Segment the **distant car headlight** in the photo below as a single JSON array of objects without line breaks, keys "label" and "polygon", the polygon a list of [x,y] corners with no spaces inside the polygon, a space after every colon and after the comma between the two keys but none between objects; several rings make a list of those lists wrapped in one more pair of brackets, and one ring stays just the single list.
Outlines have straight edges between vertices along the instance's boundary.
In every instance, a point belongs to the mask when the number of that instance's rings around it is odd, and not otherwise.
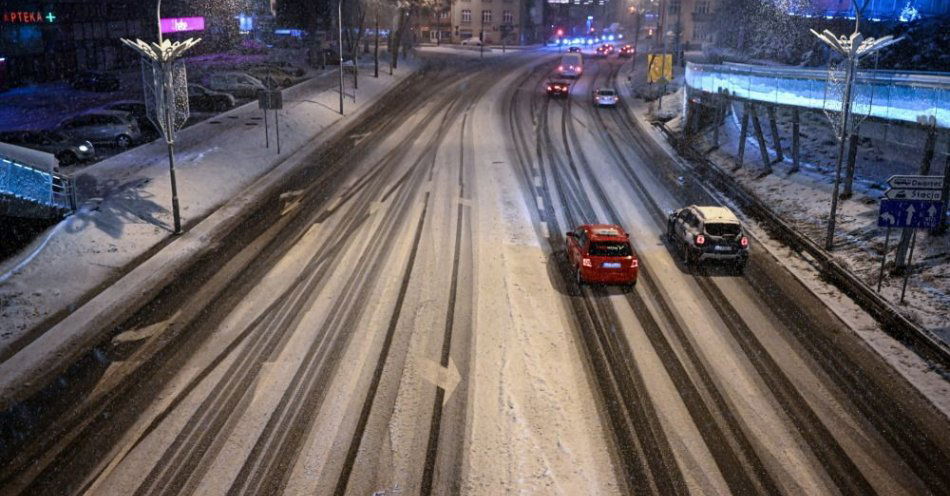
[{"label": "distant car headlight", "polygon": [[89,151],[89,147],[85,145],[79,145],[78,148],[80,152],[87,152]]}]

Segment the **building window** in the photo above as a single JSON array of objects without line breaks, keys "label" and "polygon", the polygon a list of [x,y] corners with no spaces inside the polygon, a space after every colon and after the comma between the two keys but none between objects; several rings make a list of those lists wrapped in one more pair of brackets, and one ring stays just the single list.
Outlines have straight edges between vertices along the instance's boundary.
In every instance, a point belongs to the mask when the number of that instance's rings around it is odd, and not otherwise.
[{"label": "building window", "polygon": [[488,24],[492,22],[492,11],[490,10],[483,10],[482,13],[482,22]]},{"label": "building window", "polygon": [[508,10],[504,10],[503,13],[503,22],[507,24],[512,24],[513,22],[513,16],[512,11]]},{"label": "building window", "polygon": [[697,0],[695,7],[695,13],[700,14],[709,14],[709,0]]},{"label": "building window", "polygon": [[462,12],[462,22],[465,23],[471,23],[472,17],[472,13],[470,9],[463,9]]},{"label": "building window", "polygon": [[674,0],[669,4],[668,9],[668,13],[671,14],[678,14],[680,10],[680,1],[678,0]]}]

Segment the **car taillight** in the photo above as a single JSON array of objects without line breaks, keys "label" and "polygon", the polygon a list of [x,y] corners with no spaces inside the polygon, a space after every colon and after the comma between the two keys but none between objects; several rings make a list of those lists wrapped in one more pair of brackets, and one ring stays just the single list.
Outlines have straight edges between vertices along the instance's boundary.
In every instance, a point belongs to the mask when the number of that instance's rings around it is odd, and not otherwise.
[{"label": "car taillight", "polygon": [[564,67],[563,66],[559,66],[558,69],[559,71],[563,71],[564,69]]},{"label": "car taillight", "polygon": [[547,88],[548,90],[552,90],[552,86],[548,85],[550,86],[547,86]]},{"label": "car taillight", "polygon": [[697,246],[701,246],[705,244],[705,239],[704,235],[700,234],[698,234],[695,238],[695,243]]},{"label": "car taillight", "polygon": [[638,266],[638,260],[637,258],[633,258],[631,262],[631,268],[637,268]]},{"label": "car taillight", "polygon": [[740,244],[743,248],[747,248],[749,245],[749,240],[747,237],[743,236],[740,240]]},{"label": "car taillight", "polygon": [[582,261],[583,266],[586,267],[592,267],[592,264],[590,259],[588,258],[583,258]]}]

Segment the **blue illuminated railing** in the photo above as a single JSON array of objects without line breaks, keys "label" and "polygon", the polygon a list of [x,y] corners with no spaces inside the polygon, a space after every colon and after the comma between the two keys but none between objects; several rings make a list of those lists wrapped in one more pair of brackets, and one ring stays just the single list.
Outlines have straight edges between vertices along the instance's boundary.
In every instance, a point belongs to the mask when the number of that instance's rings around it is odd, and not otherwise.
[{"label": "blue illuminated railing", "polygon": [[[688,88],[714,94],[720,89],[726,90],[735,97],[775,104],[816,109],[840,110],[840,102],[826,93],[828,74],[826,70],[783,67],[757,66],[741,64],[704,64],[688,63],[686,71],[686,84]],[[938,127],[950,128],[950,73],[923,73],[884,71],[864,71],[858,73],[854,93],[854,112],[881,119],[911,122],[918,122],[918,116],[934,117]]]},{"label": "blue illuminated railing", "polygon": [[37,204],[57,210],[67,211],[75,209],[75,201],[71,184],[68,179],[57,174],[49,172],[12,161],[4,158],[0,158],[0,200],[15,200]]}]

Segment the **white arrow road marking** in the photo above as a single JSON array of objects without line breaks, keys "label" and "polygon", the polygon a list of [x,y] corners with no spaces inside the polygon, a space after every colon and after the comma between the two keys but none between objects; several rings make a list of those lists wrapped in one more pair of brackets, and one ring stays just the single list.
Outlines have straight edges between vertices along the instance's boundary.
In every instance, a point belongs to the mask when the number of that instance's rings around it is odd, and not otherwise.
[{"label": "white arrow road marking", "polygon": [[419,372],[421,376],[429,382],[443,389],[445,392],[443,399],[443,406],[444,406],[460,382],[461,378],[460,373],[451,356],[447,367],[443,367],[436,361],[424,359],[419,361]]},{"label": "white arrow road marking", "polygon": [[301,201],[299,197],[303,194],[303,190],[296,190],[283,193],[279,197],[284,203],[280,216],[283,216],[297,208],[300,205]]},{"label": "white arrow road marking", "polygon": [[890,213],[885,213],[881,215],[881,219],[888,223],[889,225],[893,225],[895,224],[897,219]]},{"label": "white arrow road marking", "polygon": [[138,341],[150,337],[163,331],[180,316],[181,310],[177,310],[172,316],[165,320],[144,327],[123,332],[112,338],[112,344],[118,344]]},{"label": "white arrow road marking", "polygon": [[913,205],[909,205],[906,210],[907,214],[907,218],[906,222],[907,224],[911,224],[913,217],[914,213],[916,210],[914,206]]},{"label": "white arrow road marking", "polygon": [[354,145],[358,144],[362,141],[367,137],[373,133],[370,132],[364,132],[366,133],[352,134],[348,137],[355,139]]}]

